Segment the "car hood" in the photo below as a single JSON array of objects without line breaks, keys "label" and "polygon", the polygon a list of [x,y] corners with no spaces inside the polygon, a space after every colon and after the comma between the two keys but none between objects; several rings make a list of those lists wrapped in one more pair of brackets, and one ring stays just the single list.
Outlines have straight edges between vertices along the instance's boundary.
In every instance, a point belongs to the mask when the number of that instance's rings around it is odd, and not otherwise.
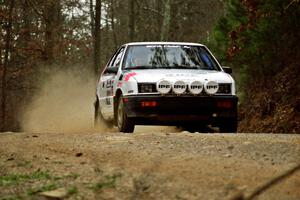
[{"label": "car hood", "polygon": [[179,80],[185,81],[198,80],[203,82],[208,81],[215,81],[219,83],[232,83],[233,81],[232,77],[228,74],[224,72],[220,71],[204,70],[198,70],[176,69],[145,69],[143,70],[131,70],[127,73],[132,73],[136,74],[133,77],[136,81],[140,83],[145,82],[149,83],[152,82],[156,82],[162,79],[166,79],[172,82]]}]

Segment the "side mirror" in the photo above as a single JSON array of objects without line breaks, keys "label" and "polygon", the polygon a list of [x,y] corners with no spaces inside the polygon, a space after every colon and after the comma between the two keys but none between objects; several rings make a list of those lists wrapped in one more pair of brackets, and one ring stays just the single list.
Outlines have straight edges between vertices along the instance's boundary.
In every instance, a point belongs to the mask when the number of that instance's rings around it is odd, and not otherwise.
[{"label": "side mirror", "polygon": [[116,67],[109,67],[105,69],[104,73],[113,74],[117,74],[118,70],[118,68]]},{"label": "side mirror", "polygon": [[225,73],[232,74],[232,68],[226,66],[222,66],[222,70],[223,69]]}]

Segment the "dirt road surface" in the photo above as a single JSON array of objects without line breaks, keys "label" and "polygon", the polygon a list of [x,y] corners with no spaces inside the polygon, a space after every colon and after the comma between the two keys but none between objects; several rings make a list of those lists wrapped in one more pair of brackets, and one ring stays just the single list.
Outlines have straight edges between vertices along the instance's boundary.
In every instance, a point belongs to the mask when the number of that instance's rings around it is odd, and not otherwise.
[{"label": "dirt road surface", "polygon": [[[180,132],[167,128],[138,128],[134,134],[123,134],[113,130],[105,133],[97,132],[67,133],[0,133],[0,199],[41,199],[45,197],[40,192],[59,189],[65,191],[57,196],[62,199],[229,199],[239,193],[249,195],[253,190],[272,178],[300,163],[300,135],[262,134],[207,134]],[[299,171],[263,193],[256,199],[277,200],[300,200],[300,173]]]}]

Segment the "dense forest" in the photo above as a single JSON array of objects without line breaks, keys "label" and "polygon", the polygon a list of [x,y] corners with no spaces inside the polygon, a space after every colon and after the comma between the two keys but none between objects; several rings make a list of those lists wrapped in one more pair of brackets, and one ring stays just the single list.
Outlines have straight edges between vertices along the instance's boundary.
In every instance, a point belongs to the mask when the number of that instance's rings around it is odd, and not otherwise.
[{"label": "dense forest", "polygon": [[65,69],[80,72],[87,69],[97,76],[111,55],[118,46],[126,42],[143,41],[171,41],[194,42],[206,44],[223,64],[232,67],[238,86],[238,94],[240,101],[240,131],[247,132],[273,132],[300,133],[300,86],[299,79],[300,50],[298,46],[300,38],[300,0],[164,0],[1,0],[0,17],[1,28],[0,35],[0,103],[0,131],[21,131],[20,116],[35,93],[39,88],[38,82],[49,76],[50,72]]}]

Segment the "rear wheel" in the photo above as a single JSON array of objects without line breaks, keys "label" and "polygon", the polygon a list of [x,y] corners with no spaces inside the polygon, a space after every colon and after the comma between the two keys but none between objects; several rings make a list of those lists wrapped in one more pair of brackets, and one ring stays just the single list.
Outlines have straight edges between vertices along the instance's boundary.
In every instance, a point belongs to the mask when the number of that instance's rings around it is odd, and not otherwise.
[{"label": "rear wheel", "polygon": [[233,119],[226,119],[222,120],[222,121],[219,127],[221,133],[237,133],[237,131],[238,123],[236,118],[231,118]]},{"label": "rear wheel", "polygon": [[118,100],[117,111],[117,125],[120,132],[128,133],[132,133],[134,130],[134,124],[130,118],[128,118],[126,113],[124,107],[123,97],[121,95]]}]

